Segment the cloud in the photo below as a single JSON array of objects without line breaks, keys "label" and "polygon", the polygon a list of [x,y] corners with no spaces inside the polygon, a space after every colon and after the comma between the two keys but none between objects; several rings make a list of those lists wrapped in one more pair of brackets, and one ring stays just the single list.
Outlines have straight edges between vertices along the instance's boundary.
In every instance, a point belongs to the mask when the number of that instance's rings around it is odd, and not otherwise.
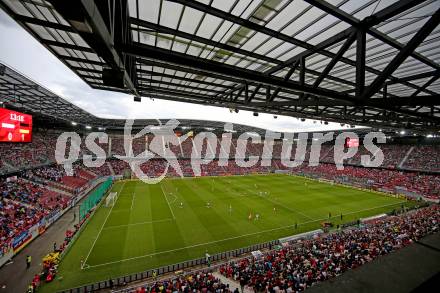
[{"label": "cloud", "polygon": [[132,96],[120,93],[92,89],[49,51],[0,9],[0,59],[8,65],[72,103],[99,117],[107,118],[170,119],[168,118],[187,119],[212,120],[226,122],[230,122],[254,126],[275,131],[287,131],[291,132],[341,129],[340,124],[331,122],[327,125],[315,124],[309,120],[302,122],[292,117],[279,116],[274,120],[272,115],[264,114],[254,117],[251,112],[243,111],[232,113],[226,108],[198,105],[164,100],[143,98],[141,103],[134,103]]}]

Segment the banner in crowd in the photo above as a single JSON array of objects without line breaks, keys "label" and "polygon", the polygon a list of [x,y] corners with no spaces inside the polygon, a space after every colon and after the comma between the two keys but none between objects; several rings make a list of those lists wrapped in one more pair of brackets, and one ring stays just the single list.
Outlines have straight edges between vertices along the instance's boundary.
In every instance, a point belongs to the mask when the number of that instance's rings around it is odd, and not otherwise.
[{"label": "banner in crowd", "polygon": [[30,242],[39,235],[39,226],[40,225],[36,224],[29,229],[21,233],[16,237],[14,238],[12,242],[12,246],[14,253],[15,254],[19,252],[22,249]]},{"label": "banner in crowd", "polygon": [[12,176],[7,178],[6,177],[6,182],[13,182],[17,181],[18,177],[16,176]]}]

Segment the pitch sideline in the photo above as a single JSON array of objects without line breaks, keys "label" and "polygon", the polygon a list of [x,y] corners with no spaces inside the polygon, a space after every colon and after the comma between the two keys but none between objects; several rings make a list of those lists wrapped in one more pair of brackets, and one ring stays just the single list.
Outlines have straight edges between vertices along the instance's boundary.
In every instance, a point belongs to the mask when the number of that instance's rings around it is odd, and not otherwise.
[{"label": "pitch sideline", "polygon": [[[104,222],[101,227],[86,257],[81,266],[81,270],[83,270],[85,267],[87,265],[87,267],[90,267],[87,263],[87,261],[93,249],[96,244],[97,240],[98,240],[101,233],[111,213],[119,198],[119,195],[118,198],[114,204],[112,206],[104,221]],[[125,182],[124,182],[121,187],[120,191],[121,193],[125,185]]]}]

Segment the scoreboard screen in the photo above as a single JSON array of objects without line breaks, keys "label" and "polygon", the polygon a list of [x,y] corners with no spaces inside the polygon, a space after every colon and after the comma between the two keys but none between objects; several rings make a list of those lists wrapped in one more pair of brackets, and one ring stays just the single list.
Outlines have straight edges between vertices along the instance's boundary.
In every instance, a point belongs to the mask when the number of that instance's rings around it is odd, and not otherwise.
[{"label": "scoreboard screen", "polygon": [[32,115],[25,114],[2,108],[0,108],[0,142],[32,142]]},{"label": "scoreboard screen", "polygon": [[348,138],[348,136],[345,141],[345,146],[346,148],[357,147],[359,146],[359,139]]}]

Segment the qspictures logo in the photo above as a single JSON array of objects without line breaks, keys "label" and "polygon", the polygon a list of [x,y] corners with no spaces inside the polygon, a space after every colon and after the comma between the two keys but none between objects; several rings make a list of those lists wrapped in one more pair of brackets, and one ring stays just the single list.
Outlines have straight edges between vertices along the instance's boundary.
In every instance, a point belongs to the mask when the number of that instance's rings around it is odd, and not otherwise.
[{"label": "qspictures logo", "polygon": [[[201,176],[201,165],[207,165],[215,160],[220,168],[228,166],[230,159],[234,159],[237,166],[241,168],[251,168],[259,164],[263,167],[268,167],[272,165],[274,146],[281,141],[281,152],[278,158],[284,167],[291,168],[301,166],[306,161],[306,152],[308,156],[308,166],[319,166],[321,153],[323,143],[334,141],[333,150],[333,160],[338,170],[344,170],[344,162],[356,155],[360,149],[358,144],[346,147],[347,141],[359,141],[358,135],[353,132],[343,132],[334,137],[334,132],[314,133],[311,138],[308,133],[298,133],[296,138],[293,132],[285,133],[266,131],[264,138],[255,132],[245,132],[238,135],[237,139],[233,141],[233,123],[224,123],[223,133],[220,137],[211,131],[197,133],[194,137],[188,133],[182,136],[177,136],[176,131],[181,122],[174,119],[169,120],[163,125],[148,125],[136,134],[132,134],[134,121],[129,119],[125,121],[123,147],[126,155],[115,155],[116,158],[126,162],[136,177],[148,184],[155,184],[165,178],[170,167],[174,169],[178,176],[184,176],[177,156],[170,146],[181,148],[187,140],[191,140],[191,150],[190,165],[195,176]],[[55,152],[55,158],[58,164],[62,164],[67,175],[73,175],[73,163],[80,159],[81,147],[81,136],[75,132],[64,132],[58,137]],[[92,132],[84,139],[85,147],[93,154],[84,154],[82,157],[84,165],[90,168],[98,168],[105,164],[107,156],[105,150],[97,144],[109,144],[109,136],[104,132]],[[386,142],[386,135],[381,132],[369,132],[363,139],[363,147],[371,154],[364,154],[360,156],[362,165],[366,167],[378,167],[382,165],[384,158],[383,152],[376,144],[382,144]],[[159,176],[151,177],[144,173],[141,166],[154,158],[163,158],[166,162],[166,167]],[[141,139],[148,135],[152,138],[142,152],[135,156],[133,146],[135,139]],[[247,154],[252,146],[262,145],[261,155]],[[202,153],[204,142],[208,145],[217,147],[206,147],[206,153]],[[312,142],[309,150],[307,149],[309,138]],[[294,145],[296,146],[294,155],[291,154]]]}]

